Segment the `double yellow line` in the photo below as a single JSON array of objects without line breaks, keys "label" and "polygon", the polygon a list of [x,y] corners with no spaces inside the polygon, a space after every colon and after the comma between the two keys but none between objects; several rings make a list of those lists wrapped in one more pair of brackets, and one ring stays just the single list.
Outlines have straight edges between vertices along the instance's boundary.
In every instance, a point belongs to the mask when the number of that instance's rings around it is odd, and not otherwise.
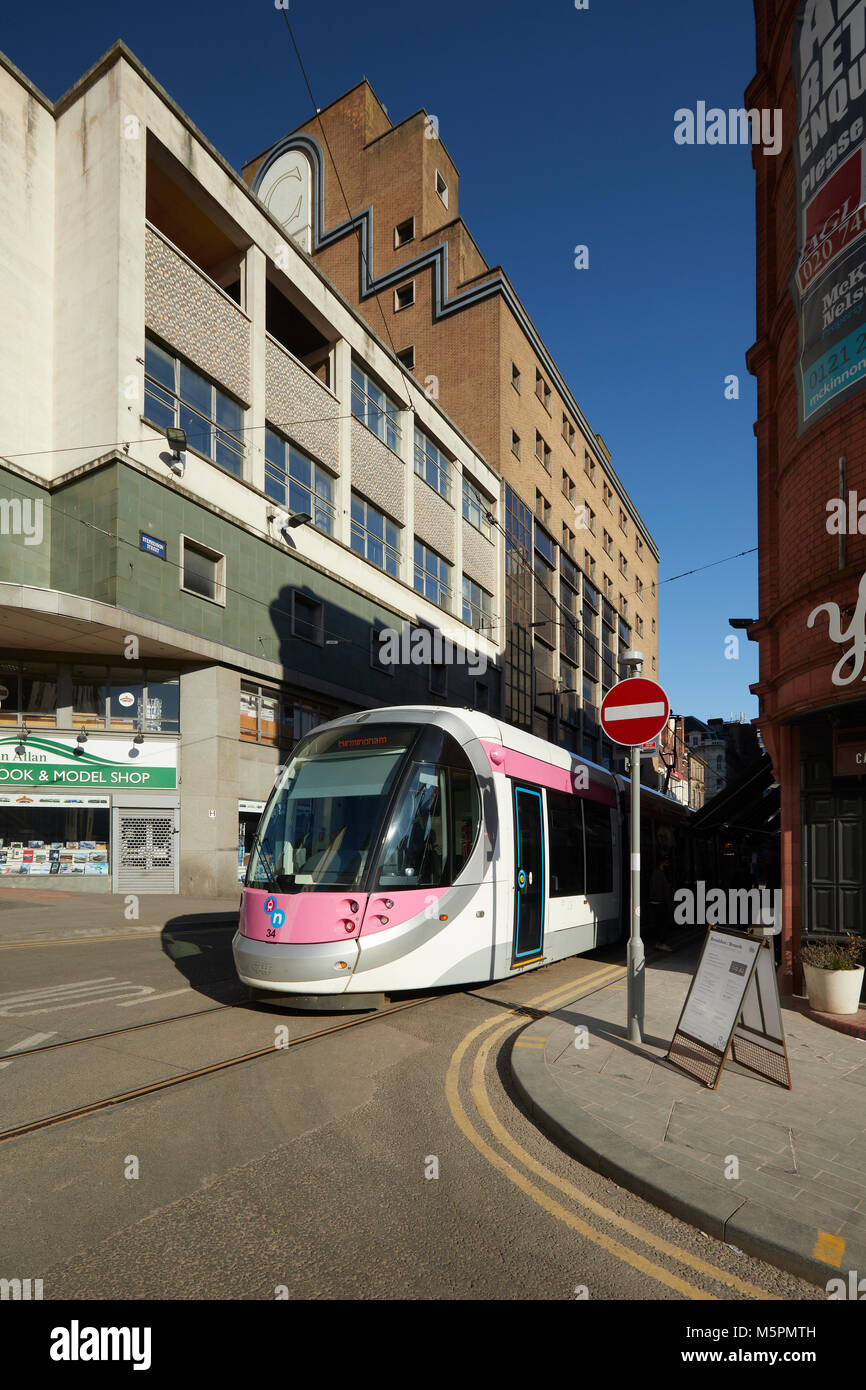
[{"label": "double yellow line", "polygon": [[[753,1299],[773,1301],[774,1295],[696,1256],[609,1209],[537,1161],[502,1125],[494,1113],[484,1078],[485,1066],[491,1049],[516,1027],[513,1018],[502,1025],[500,1012],[469,1031],[454,1052],[446,1078],[446,1095],[453,1119],[466,1138],[486,1160],[543,1209],[588,1240],[640,1272],[689,1299],[718,1301],[715,1295],[705,1291],[635,1251],[575,1215],[527,1177],[484,1139],[471,1122],[459,1094],[461,1065],[472,1044],[486,1033],[490,1034],[478,1050],[473,1066],[470,1093],[476,1109],[492,1135],[527,1170],[592,1214],[658,1254],[662,1254],[725,1287]],[[621,967],[606,967],[529,1000],[525,1007],[545,1006],[550,1010],[575,998],[576,989],[586,991],[587,984],[599,989],[623,976]]]}]

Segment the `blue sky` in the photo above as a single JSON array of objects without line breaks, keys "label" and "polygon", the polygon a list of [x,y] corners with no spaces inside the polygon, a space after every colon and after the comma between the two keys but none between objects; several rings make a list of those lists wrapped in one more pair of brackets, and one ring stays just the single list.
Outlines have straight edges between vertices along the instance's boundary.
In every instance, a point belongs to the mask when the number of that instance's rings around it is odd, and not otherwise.
[{"label": "blue sky", "polygon": [[[572,0],[438,0],[433,4],[290,1],[289,15],[319,107],[366,75],[395,122],[422,106],[439,118],[440,133],[461,175],[460,210],[489,264],[502,263],[593,427],[606,439],[619,474],[659,546],[661,580],[756,545],[756,393],[743,358],[754,337],[754,178],[749,147],[676,145],[673,112],[683,106],[739,107],[755,68],[752,0],[657,0],[590,0],[590,9],[577,11]],[[53,100],[63,93],[117,37],[121,37],[229,161],[239,166],[310,115],[309,101],[282,15],[271,0],[150,0],[140,7],[101,3],[73,6],[49,1],[5,11],[0,47]],[[677,712],[708,715],[758,711],[747,686],[757,679],[757,649],[741,635],[739,660],[725,659],[728,616],[757,617],[757,555],[751,554],[660,587],[660,677]],[[573,247],[589,246],[589,269],[575,270]],[[739,400],[724,399],[727,375],[739,377]]]}]

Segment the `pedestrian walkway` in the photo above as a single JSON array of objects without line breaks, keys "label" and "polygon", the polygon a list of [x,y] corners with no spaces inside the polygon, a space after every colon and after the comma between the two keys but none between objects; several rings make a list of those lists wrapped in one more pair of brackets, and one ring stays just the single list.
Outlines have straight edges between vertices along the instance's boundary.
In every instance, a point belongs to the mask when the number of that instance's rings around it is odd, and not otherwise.
[{"label": "pedestrian walkway", "polygon": [[700,941],[675,954],[658,958],[646,969],[646,1005],[642,1045],[628,1041],[625,977],[540,1019],[518,1034],[510,1057],[518,1094],[539,1126],[583,1163],[719,1239],[821,1285],[853,1268],[866,1277],[866,1041],[826,1028],[783,1000],[783,1016],[792,1080],[790,1093],[728,1060],[714,1092],[664,1060],[697,963]]},{"label": "pedestrian walkway", "polygon": [[239,895],[220,899],[187,898],[166,894],[117,895],[16,888],[5,893],[0,888],[0,945],[45,940],[126,937],[138,934],[143,936],[160,934],[169,924],[173,930],[206,925],[224,925],[228,931],[237,918]]}]

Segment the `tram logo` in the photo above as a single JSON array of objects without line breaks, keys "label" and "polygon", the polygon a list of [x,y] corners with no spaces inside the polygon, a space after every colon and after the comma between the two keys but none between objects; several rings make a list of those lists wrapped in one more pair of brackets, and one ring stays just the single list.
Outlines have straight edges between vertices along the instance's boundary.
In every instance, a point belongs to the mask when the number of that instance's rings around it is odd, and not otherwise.
[{"label": "tram logo", "polygon": [[265,901],[264,908],[265,915],[269,917],[271,928],[278,929],[285,924],[285,912],[277,905],[276,901],[272,896]]}]

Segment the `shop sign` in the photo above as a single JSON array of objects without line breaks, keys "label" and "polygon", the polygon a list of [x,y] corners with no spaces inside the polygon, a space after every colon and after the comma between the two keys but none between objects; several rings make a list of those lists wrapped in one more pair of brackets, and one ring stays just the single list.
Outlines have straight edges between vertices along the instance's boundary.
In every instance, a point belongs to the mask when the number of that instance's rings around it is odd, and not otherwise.
[{"label": "shop sign", "polygon": [[261,814],[265,806],[265,801],[238,800],[238,809],[239,813],[256,813]]},{"label": "shop sign", "polygon": [[866,728],[838,729],[833,731],[833,776],[863,776],[866,772]]},{"label": "shop sign", "polygon": [[797,371],[800,435],[816,420],[866,386],[866,85],[863,80],[862,12],[857,25],[849,12],[853,0],[803,0],[794,19],[792,68],[796,99],[796,127],[793,141],[798,256],[790,287],[799,322],[799,351]]},{"label": "shop sign", "polygon": [[99,808],[108,808],[111,804],[109,796],[72,796],[50,795],[40,793],[38,797],[30,796],[25,793],[16,794],[0,793],[0,806],[36,806],[41,809],[47,806],[68,807],[78,807],[86,809]]},{"label": "shop sign", "polygon": [[48,737],[41,734],[31,734],[24,740],[24,757],[16,756],[21,734],[0,737],[0,790],[24,789],[42,792],[55,787],[134,789],[145,790],[177,787],[177,743],[173,741],[149,741],[137,746],[130,738],[88,738],[86,743],[79,745],[75,734]]}]

